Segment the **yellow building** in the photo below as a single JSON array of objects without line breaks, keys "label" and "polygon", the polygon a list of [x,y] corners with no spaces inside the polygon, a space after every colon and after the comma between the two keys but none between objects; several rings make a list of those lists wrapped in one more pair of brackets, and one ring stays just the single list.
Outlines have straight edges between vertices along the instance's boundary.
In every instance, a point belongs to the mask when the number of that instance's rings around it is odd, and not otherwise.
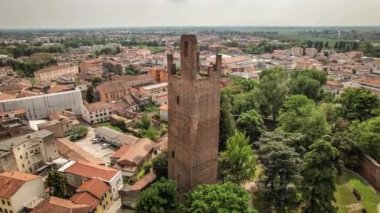
[{"label": "yellow building", "polygon": [[103,213],[110,207],[111,203],[111,187],[101,180],[97,178],[93,178],[85,182],[76,190],[76,194],[73,195],[70,200],[74,203],[77,204],[82,204],[86,205],[90,207],[90,212]]},{"label": "yellow building", "polygon": [[12,171],[8,172],[0,173],[0,212],[5,213],[14,213],[22,211],[25,205],[32,200],[36,198],[44,198],[46,195],[43,182],[42,177],[26,173]]}]

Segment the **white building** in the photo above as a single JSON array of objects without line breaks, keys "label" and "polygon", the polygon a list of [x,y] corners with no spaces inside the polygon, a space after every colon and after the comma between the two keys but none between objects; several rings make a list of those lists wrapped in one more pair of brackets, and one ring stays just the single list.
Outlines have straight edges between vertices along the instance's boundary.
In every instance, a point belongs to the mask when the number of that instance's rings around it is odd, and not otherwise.
[{"label": "white building", "polygon": [[55,138],[53,133],[49,131],[45,130],[40,130],[40,131],[8,139],[1,142],[0,147],[0,171],[15,170],[25,172],[37,173],[44,168],[46,162],[50,162],[55,159],[59,157],[59,156],[55,142]]},{"label": "white building", "polygon": [[92,103],[84,105],[82,108],[82,118],[87,122],[90,124],[94,124],[109,121],[110,119],[111,114],[112,114],[110,105],[108,103],[104,102],[95,102],[97,103]]},{"label": "white building", "polygon": [[73,112],[77,115],[80,115],[82,106],[83,105],[81,92],[79,89],[75,89],[75,90],[57,93],[40,95],[22,98],[10,99],[0,101],[0,112],[5,112],[15,110],[20,108],[25,109],[28,119],[33,120],[45,118],[49,117],[49,113],[61,111],[65,110]]}]

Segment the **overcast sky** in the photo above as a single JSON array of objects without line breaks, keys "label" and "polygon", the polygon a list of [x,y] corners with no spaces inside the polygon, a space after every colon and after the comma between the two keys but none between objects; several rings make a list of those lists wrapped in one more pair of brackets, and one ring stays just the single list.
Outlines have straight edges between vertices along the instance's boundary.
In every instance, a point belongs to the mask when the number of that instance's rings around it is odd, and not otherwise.
[{"label": "overcast sky", "polygon": [[366,26],[380,26],[380,0],[0,0],[0,28],[61,28],[104,27],[155,26],[341,26],[345,25]]}]

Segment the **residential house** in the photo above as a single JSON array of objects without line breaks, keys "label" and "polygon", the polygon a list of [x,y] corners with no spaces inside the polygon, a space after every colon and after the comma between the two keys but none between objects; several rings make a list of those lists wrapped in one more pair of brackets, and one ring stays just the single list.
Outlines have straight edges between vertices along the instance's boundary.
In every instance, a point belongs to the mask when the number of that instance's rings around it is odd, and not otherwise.
[{"label": "residential house", "polygon": [[42,177],[27,173],[12,171],[0,173],[0,212],[8,213],[12,213],[23,212],[25,204],[27,204],[31,200],[37,197],[42,198],[46,197],[44,185]]},{"label": "residential house", "polygon": [[102,140],[115,146],[120,147],[126,144],[134,144],[139,138],[119,132],[110,128],[100,126],[102,127],[98,127],[94,130],[96,138],[101,138]]},{"label": "residential house", "polygon": [[151,185],[156,178],[156,175],[152,172],[151,172],[146,175],[143,178],[132,185],[125,185],[120,191],[120,195],[123,209],[124,208],[135,208],[136,206],[136,201],[140,193]]},{"label": "residential house", "polygon": [[58,171],[62,172],[65,176],[67,183],[73,187],[78,188],[84,182],[89,180],[93,178],[99,178],[110,186],[111,190],[112,199],[117,199],[119,196],[118,192],[123,186],[122,172],[113,168],[93,164],[80,161],[74,162],[76,161],[71,161],[59,169]]},{"label": "residential house", "polygon": [[109,121],[110,115],[112,114],[111,107],[108,103],[104,102],[94,102],[96,103],[85,104],[82,108],[82,118],[87,122],[91,124],[94,124]]},{"label": "residential house", "polygon": [[142,167],[145,162],[150,159],[153,153],[154,148],[156,144],[148,138],[144,138],[139,140],[133,145],[128,148],[123,148],[123,150],[116,154],[119,158],[117,159],[115,154],[114,153],[113,159],[116,163],[112,166],[117,169],[122,170],[122,175],[129,178],[135,176],[136,174]]},{"label": "residential house", "polygon": [[91,207],[87,205],[83,204],[76,204],[69,200],[64,199],[52,196],[50,196],[36,206],[35,206],[31,212],[32,213],[88,213],[92,212],[90,211]]},{"label": "residential house", "polygon": [[78,204],[86,205],[90,207],[89,212],[100,213],[104,213],[110,206],[112,201],[111,196],[111,190],[109,185],[98,178],[92,178],[81,185],[77,188],[76,192],[70,199],[73,203]]},{"label": "residential house", "polygon": [[68,65],[62,65],[58,66],[55,66],[42,69],[35,72],[34,71],[35,80],[39,83],[43,82],[48,83],[61,77],[66,76],[74,76],[79,73],[79,71],[78,66]]},{"label": "residential house", "polygon": [[59,156],[56,145],[56,141],[53,133],[44,129],[39,131],[20,136],[15,137],[5,140],[0,143],[0,171],[13,170],[24,172],[37,173],[46,168],[45,163],[50,162],[54,159],[58,158]]}]

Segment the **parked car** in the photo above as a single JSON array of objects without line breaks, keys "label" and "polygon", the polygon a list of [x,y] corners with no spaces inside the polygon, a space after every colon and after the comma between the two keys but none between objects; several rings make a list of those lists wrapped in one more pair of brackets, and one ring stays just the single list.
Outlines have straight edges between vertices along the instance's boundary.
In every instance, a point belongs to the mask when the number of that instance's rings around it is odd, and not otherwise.
[{"label": "parked car", "polygon": [[102,144],[102,149],[103,149],[107,148],[111,146],[111,144],[105,143]]},{"label": "parked car", "polygon": [[91,140],[93,144],[100,142],[102,140],[99,138],[94,138],[92,139]]}]

